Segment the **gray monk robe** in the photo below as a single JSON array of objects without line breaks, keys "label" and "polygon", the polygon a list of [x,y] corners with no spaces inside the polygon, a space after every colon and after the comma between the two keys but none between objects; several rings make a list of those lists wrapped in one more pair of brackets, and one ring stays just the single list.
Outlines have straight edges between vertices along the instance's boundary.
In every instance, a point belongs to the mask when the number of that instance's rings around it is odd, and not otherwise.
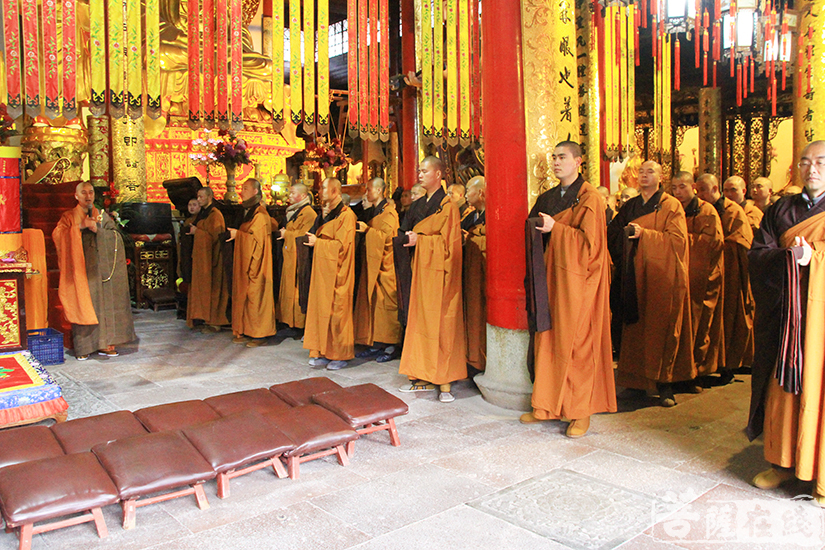
[{"label": "gray monk robe", "polygon": [[63,214],[52,235],[58,254],[58,263],[60,270],[59,295],[66,319],[72,324],[75,355],[87,355],[109,346],[125,343],[136,339],[132,316],[123,240],[109,214],[91,208],[91,218],[98,220],[97,233],[87,229],[80,230],[80,224],[88,214],[79,205]]}]

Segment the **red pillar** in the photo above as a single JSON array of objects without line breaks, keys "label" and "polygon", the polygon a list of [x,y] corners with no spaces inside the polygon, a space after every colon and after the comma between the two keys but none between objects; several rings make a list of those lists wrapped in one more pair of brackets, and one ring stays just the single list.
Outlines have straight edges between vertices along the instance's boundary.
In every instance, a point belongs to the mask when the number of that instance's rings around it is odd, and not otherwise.
[{"label": "red pillar", "polygon": [[[417,182],[418,158],[418,138],[415,126],[416,104],[416,97],[417,93],[415,87],[407,86],[402,92],[401,127],[401,150],[402,169],[400,186],[408,190]],[[402,71],[404,75],[416,70],[415,55],[415,27],[414,0],[401,0],[402,52]]]},{"label": "red pillar", "polygon": [[524,228],[527,212],[527,173],[526,142],[522,69],[521,3],[513,0],[484,0],[482,15],[482,86],[485,163],[485,178],[487,182],[486,220],[487,226],[487,316],[489,324],[506,329],[527,329],[524,282],[525,271]]}]

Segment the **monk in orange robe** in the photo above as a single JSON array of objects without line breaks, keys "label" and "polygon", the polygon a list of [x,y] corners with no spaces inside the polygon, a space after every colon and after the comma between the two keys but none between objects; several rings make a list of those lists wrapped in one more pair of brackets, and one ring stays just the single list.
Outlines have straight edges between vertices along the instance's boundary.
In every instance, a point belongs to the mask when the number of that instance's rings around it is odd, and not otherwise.
[{"label": "monk in orange robe", "polygon": [[560,184],[540,195],[529,215],[527,226],[528,252],[528,296],[534,356],[532,410],[520,417],[521,422],[528,423],[554,419],[570,419],[566,434],[570,438],[583,437],[589,429],[591,414],[617,411],[610,332],[609,285],[610,279],[605,216],[606,204],[600,193],[579,174],[582,158],[580,144],[564,140],[553,150],[553,170]]},{"label": "monk in orange robe", "polygon": [[733,371],[742,366],[750,366],[753,360],[754,349],[753,330],[754,303],[749,282],[747,253],[753,241],[753,232],[749,221],[742,208],[735,202],[721,195],[716,178],[710,174],[703,174],[697,180],[697,193],[700,197],[713,205],[720,217],[725,238],[724,257],[724,281],[723,308],[725,340],[725,357],[724,368],[719,369],[722,384],[730,383],[734,379]]},{"label": "monk in orange robe", "polygon": [[439,400],[446,403],[454,401],[450,383],[467,377],[461,280],[462,274],[462,241],[459,210],[442,189],[441,180],[445,172],[444,164],[440,159],[430,156],[421,161],[419,168],[419,181],[427,194],[413,203],[401,229],[404,248],[413,249],[411,261],[411,278],[405,337],[399,372],[410,377],[410,384],[399,389],[404,392],[433,391],[440,386]]},{"label": "monk in orange robe", "polygon": [[323,210],[317,217],[312,230],[306,234],[302,241],[304,245],[312,248],[312,262],[303,348],[310,350],[310,366],[325,366],[329,370],[337,370],[344,367],[354,356],[353,297],[354,287],[354,245],[357,219],[351,209],[341,199],[341,182],[335,178],[326,178],[322,183],[320,194]]},{"label": "monk in orange robe", "polygon": [[204,321],[203,333],[217,333],[223,325],[228,325],[227,310],[229,293],[224,266],[222,250],[222,237],[226,230],[223,214],[215,207],[213,191],[208,186],[198,189],[197,198],[200,210],[190,227],[189,234],[193,236],[192,261],[192,279],[187,298],[187,324],[193,328],[195,319]]},{"label": "monk in orange robe", "polygon": [[452,202],[459,208],[460,220],[462,223],[473,211],[472,207],[466,199],[466,187],[460,183],[456,183],[447,187],[447,194]]},{"label": "monk in orange robe", "polygon": [[467,364],[479,371],[484,371],[486,366],[486,222],[485,214],[486,204],[486,184],[483,176],[475,176],[469,180],[466,190],[467,203],[474,209],[462,221],[461,226],[464,239],[463,270],[462,288],[463,286],[464,315],[467,355]]},{"label": "monk in orange robe", "polygon": [[674,382],[693,380],[696,376],[693,353],[688,270],[688,236],[684,211],[679,201],[660,189],[661,166],[654,161],[646,161],[641,166],[638,179],[641,194],[626,203],[608,227],[610,253],[617,270],[612,283],[621,287],[621,307],[612,314],[620,316],[623,324],[616,384],[632,390],[656,390],[662,407],[670,407],[676,404],[672,386]]},{"label": "monk in orange robe", "polygon": [[746,198],[747,189],[747,185],[744,179],[739,176],[731,176],[724,182],[722,190],[724,195],[730,200],[742,207],[754,233],[758,230],[764,213],[753,201]]},{"label": "monk in orange robe", "polygon": [[401,340],[401,327],[398,316],[397,287],[392,240],[397,234],[399,227],[398,215],[394,206],[387,201],[385,197],[386,183],[380,178],[375,178],[369,184],[366,194],[366,199],[372,206],[364,210],[361,220],[357,222],[358,232],[362,233],[362,262],[355,305],[354,318],[355,343],[371,347],[360,353],[358,357],[377,357],[377,362],[386,362],[392,358]]},{"label": "monk in orange robe", "polygon": [[806,481],[814,480],[813,497],[821,506],[825,506],[825,441],[822,437],[825,403],[823,384],[825,377],[825,297],[822,292],[825,287],[825,141],[811,142],[803,151],[799,164],[800,180],[805,186],[803,193],[780,198],[766,213],[749,254],[751,275],[757,310],[755,331],[756,351],[753,367],[750,416],[747,434],[752,441],[764,430],[764,457],[773,467],[755,476],[753,482],[756,487],[770,490],[795,477]]},{"label": "monk in orange robe", "polygon": [[277,307],[277,316],[279,321],[295,329],[303,329],[306,321],[306,315],[301,309],[299,299],[297,261],[297,248],[296,239],[305,235],[312,227],[315,222],[317,215],[312,206],[307,188],[301,182],[291,186],[289,195],[290,205],[287,209],[286,214],[287,223],[280,231],[280,237],[283,241],[283,262],[281,272],[279,297]]},{"label": "monk in orange robe", "polygon": [[750,197],[749,202],[759,209],[764,214],[773,201],[773,185],[770,179],[766,177],[759,177],[750,182],[749,193]]},{"label": "monk in orange robe", "polygon": [[232,317],[233,343],[244,344],[248,347],[257,347],[266,343],[266,338],[277,333],[273,290],[272,233],[271,219],[262,201],[263,197],[260,182],[251,178],[244,181],[241,191],[242,206],[244,210],[243,220],[238,229],[230,228],[230,241],[235,240],[233,272]]},{"label": "monk in orange robe", "polygon": [[[724,334],[722,304],[724,273],[724,237],[720,218],[712,205],[695,195],[693,174],[686,172],[681,172],[673,177],[671,187],[673,196],[681,202],[685,211],[689,246],[689,284],[691,303],[692,332],[694,339],[693,355],[698,375],[703,376],[715,373],[720,366],[724,366]],[[701,387],[697,385],[697,391],[701,391]]]},{"label": "monk in orange robe", "polygon": [[75,355],[78,360],[85,360],[94,352],[107,357],[118,356],[115,345],[135,340],[123,240],[116,228],[115,223],[107,213],[94,207],[94,187],[86,182],[82,182],[76,186],[75,198],[78,204],[74,209],[64,212],[52,235],[57,250],[60,273],[58,293],[65,317],[72,325],[72,332]]}]

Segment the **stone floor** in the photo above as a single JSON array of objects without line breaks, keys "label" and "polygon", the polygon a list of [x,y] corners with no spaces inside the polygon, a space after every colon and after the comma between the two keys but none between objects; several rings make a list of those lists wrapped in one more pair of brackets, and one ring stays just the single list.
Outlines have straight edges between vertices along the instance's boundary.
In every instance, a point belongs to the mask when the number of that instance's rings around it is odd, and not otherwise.
[{"label": "stone floor", "polygon": [[[280,480],[267,469],[233,480],[231,498],[217,499],[214,481],[206,485],[211,507],[202,512],[187,498],[138,509],[136,529],[122,531],[116,505],[104,509],[111,536],[99,541],[89,523],[34,537],[33,548],[308,549],[543,549],[790,548],[824,547],[825,515],[807,499],[792,497],[811,493],[810,483],[795,482],[774,491],[757,491],[748,481],[765,466],[759,442],[749,443],[742,432],[749,398],[749,376],[737,376],[736,383],[697,395],[677,394],[679,406],[665,411],[653,402],[620,401],[621,413],[594,417],[590,434],[576,441],[564,437],[565,424],[558,422],[527,426],[518,423],[519,412],[498,408],[485,402],[470,380],[455,384],[456,402],[441,405],[432,394],[397,394],[410,404],[410,414],[398,420],[402,447],[390,447],[386,434],[372,434],[359,440],[351,465],[343,469],[331,457],[303,465],[300,481]],[[397,374],[398,362],[358,364],[333,373],[309,367],[299,340],[277,337],[266,347],[251,349],[230,344],[230,334],[204,335],[190,332],[172,313],[143,311],[134,315],[140,343],[124,349],[121,357],[78,362],[68,355],[65,364],[50,368],[62,385],[70,407],[70,418],[260,387],[309,376],[326,375],[345,386],[370,381],[394,392],[406,378]],[[0,534],[0,550],[16,549],[16,537]]]}]

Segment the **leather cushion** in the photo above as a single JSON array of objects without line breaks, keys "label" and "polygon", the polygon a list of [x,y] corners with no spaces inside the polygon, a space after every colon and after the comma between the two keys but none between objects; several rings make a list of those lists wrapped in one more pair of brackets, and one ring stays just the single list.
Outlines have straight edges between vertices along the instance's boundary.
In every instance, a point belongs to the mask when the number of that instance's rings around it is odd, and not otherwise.
[{"label": "leather cushion", "polygon": [[298,456],[341,445],[360,438],[356,431],[336,415],[317,405],[307,405],[276,413],[269,413],[265,416],[272,424],[295,443],[295,448],[285,453],[285,456]]},{"label": "leather cushion", "polygon": [[150,432],[156,432],[178,430],[217,419],[221,416],[202,400],[192,400],[171,403],[140,409],[133,414]]},{"label": "leather cushion", "polygon": [[26,426],[0,431],[0,468],[20,463],[63,455],[64,451],[50,429],[45,426]]},{"label": "leather cushion", "polygon": [[285,410],[292,407],[274,394],[266,389],[261,388],[252,390],[236,392],[212,397],[205,399],[204,402],[206,403],[222,416],[228,416],[242,411],[253,410],[263,413]]},{"label": "leather cushion", "polygon": [[0,498],[3,514],[10,526],[37,522],[112,504],[118,501],[117,489],[96,458],[92,453],[86,452],[43,459],[11,466],[0,470]]},{"label": "leather cushion", "polygon": [[120,498],[124,500],[174,488],[198,483],[214,478],[216,474],[211,466],[178,430],[142,435],[101,444],[94,447],[93,451],[97,456],[117,488]]},{"label": "leather cushion", "polygon": [[312,395],[341,388],[341,386],[328,378],[324,377],[314,377],[271,386],[269,390],[287,403],[295,407],[312,404]]},{"label": "leather cushion", "polygon": [[408,407],[405,402],[374,384],[366,384],[348,387],[313,395],[314,402],[337,415],[354,428],[364,426],[408,413]]},{"label": "leather cushion", "polygon": [[144,427],[130,411],[119,411],[111,413],[82,418],[55,424],[50,428],[67,454],[83,452],[88,452],[97,444],[147,433]]},{"label": "leather cushion", "polygon": [[294,443],[279,430],[272,427],[257,411],[244,411],[214,421],[184,429],[184,434],[216,472],[220,473],[235,469],[239,466],[280,455],[294,448]]}]

